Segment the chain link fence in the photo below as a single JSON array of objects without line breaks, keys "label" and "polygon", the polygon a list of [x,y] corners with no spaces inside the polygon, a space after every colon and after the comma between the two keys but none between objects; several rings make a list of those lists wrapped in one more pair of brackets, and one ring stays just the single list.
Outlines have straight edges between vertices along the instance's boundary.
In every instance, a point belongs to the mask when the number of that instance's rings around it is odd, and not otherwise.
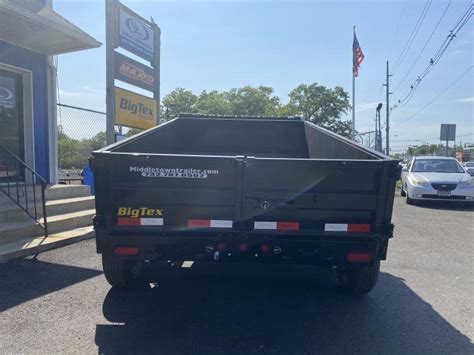
[{"label": "chain link fence", "polygon": [[[106,145],[106,112],[58,103],[57,108],[58,132],[58,178],[61,183],[81,183],[82,179],[82,170],[87,164],[92,151],[102,148]],[[122,127],[118,133],[127,136],[140,132],[142,130]]]},{"label": "chain link fence", "polygon": [[58,174],[58,178],[61,183],[81,183],[82,177],[82,169],[87,163],[92,151],[106,146],[106,113],[100,111],[94,110],[62,104],[57,104],[58,134],[58,161],[59,165]]}]

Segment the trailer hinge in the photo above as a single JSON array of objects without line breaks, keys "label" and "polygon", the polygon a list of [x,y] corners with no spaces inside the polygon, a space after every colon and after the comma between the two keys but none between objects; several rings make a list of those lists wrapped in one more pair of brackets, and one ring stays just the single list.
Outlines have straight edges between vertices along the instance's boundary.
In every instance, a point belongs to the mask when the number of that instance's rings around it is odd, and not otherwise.
[{"label": "trailer hinge", "polygon": [[245,162],[245,167],[250,167],[252,164],[250,160],[252,159],[256,159],[255,158],[254,156],[246,156],[244,160]]},{"label": "trailer hinge", "polygon": [[392,238],[393,236],[394,228],[394,224],[385,224],[382,229],[388,236],[388,238]]}]

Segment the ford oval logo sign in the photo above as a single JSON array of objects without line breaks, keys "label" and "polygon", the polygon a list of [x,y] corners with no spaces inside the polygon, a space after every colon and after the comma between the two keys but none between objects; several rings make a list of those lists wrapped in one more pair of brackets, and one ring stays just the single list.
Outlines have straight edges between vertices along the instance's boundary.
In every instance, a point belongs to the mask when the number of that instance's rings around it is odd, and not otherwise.
[{"label": "ford oval logo sign", "polygon": [[120,5],[119,16],[119,28],[118,45],[123,48],[151,62],[154,60],[154,49],[155,29],[145,20],[130,12],[124,7]]},{"label": "ford oval logo sign", "polygon": [[5,101],[9,100],[13,98],[13,93],[11,91],[4,87],[0,87],[0,101]]},{"label": "ford oval logo sign", "polygon": [[149,37],[149,33],[147,29],[144,25],[133,18],[128,18],[126,21],[127,26],[130,31],[136,38],[144,41],[148,39]]}]

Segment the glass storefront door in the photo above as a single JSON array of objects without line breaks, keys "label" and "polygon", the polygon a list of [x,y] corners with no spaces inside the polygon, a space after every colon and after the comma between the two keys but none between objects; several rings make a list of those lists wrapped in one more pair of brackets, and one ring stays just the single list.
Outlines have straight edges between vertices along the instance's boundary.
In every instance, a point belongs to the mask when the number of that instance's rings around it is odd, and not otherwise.
[{"label": "glass storefront door", "polygon": [[[0,70],[0,144],[24,160],[24,146],[23,119],[22,76],[18,74]],[[24,176],[22,170],[13,163],[4,152],[0,148],[0,182],[8,179],[7,174],[11,178],[20,176]]]}]

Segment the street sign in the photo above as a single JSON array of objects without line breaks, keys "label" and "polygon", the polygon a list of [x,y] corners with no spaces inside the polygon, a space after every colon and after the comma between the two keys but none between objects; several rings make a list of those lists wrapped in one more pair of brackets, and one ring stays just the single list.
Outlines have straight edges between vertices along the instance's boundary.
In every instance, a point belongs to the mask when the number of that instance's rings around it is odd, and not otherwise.
[{"label": "street sign", "polygon": [[147,22],[124,6],[120,4],[119,9],[118,45],[139,56],[152,62],[154,54],[154,31]]},{"label": "street sign", "polygon": [[440,139],[442,141],[455,141],[456,131],[456,124],[441,124]]},{"label": "street sign", "polygon": [[153,69],[140,63],[117,52],[114,52],[115,58],[114,64],[115,68],[115,78],[135,86],[152,91],[154,91],[156,87],[157,78],[156,77],[156,71]]},{"label": "street sign", "polygon": [[115,124],[130,127],[146,129],[156,126],[157,122],[157,103],[154,99],[141,95],[116,87],[115,90]]}]

